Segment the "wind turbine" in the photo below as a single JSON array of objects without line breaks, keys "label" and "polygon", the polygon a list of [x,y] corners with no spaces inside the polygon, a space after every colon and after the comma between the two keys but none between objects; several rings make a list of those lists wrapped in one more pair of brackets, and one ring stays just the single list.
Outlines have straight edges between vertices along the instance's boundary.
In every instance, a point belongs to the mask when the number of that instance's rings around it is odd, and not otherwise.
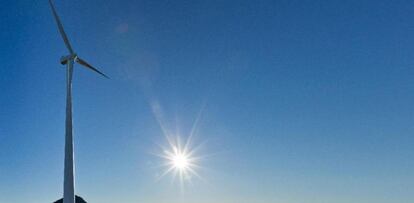
[{"label": "wind turbine", "polygon": [[67,66],[66,75],[67,85],[66,108],[65,136],[65,148],[64,171],[64,191],[63,198],[54,203],[80,203],[85,202],[81,197],[75,196],[74,166],[74,157],[72,125],[72,86],[73,66],[75,62],[107,78],[110,78],[92,66],[82,59],[74,52],[66,34],[64,31],[63,26],[58,16],[55,8],[53,4],[52,0],[48,0],[54,17],[58,27],[58,29],[69,52],[69,55],[61,57],[60,63]]}]

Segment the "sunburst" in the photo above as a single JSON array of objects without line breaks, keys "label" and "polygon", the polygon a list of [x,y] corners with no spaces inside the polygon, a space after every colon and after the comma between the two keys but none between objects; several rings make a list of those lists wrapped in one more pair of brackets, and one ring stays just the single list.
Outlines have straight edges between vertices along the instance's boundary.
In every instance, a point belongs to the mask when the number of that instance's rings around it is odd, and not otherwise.
[{"label": "sunburst", "polygon": [[172,134],[172,132],[163,118],[163,114],[161,106],[157,101],[153,101],[151,105],[154,115],[157,120],[159,125],[168,144],[164,146],[160,145],[161,149],[161,153],[155,153],[155,155],[161,157],[163,160],[162,166],[164,166],[164,170],[162,174],[158,175],[158,180],[162,179],[162,178],[168,174],[172,174],[173,183],[178,176],[181,186],[183,190],[184,182],[188,182],[190,183],[194,176],[201,180],[206,181],[196,172],[203,168],[199,166],[200,162],[203,157],[197,155],[202,144],[194,145],[192,138],[197,135],[199,120],[204,107],[200,111],[195,120],[192,126],[190,131],[186,137],[185,142],[180,141],[183,134],[179,133],[178,126],[176,126],[176,132]]},{"label": "sunburst", "polygon": [[195,155],[195,148],[190,147],[190,139],[187,139],[184,146],[181,144],[179,136],[175,136],[174,138],[168,137],[167,138],[169,144],[168,147],[163,147],[163,153],[159,156],[164,159],[165,170],[159,178],[161,178],[168,174],[172,174],[174,179],[178,177],[181,185],[183,186],[185,181],[190,181],[193,176],[201,178],[199,174],[195,170],[200,167],[197,162],[200,158]]}]

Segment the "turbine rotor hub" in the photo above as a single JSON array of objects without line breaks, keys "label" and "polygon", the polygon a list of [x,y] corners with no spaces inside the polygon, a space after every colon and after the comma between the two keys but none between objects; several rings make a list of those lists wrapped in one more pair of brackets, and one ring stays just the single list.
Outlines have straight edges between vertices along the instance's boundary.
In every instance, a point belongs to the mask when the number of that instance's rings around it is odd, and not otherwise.
[{"label": "turbine rotor hub", "polygon": [[77,58],[77,54],[71,54],[73,55],[62,56],[60,60],[60,62],[62,65],[66,65],[67,64],[69,60],[77,60],[78,56]]}]

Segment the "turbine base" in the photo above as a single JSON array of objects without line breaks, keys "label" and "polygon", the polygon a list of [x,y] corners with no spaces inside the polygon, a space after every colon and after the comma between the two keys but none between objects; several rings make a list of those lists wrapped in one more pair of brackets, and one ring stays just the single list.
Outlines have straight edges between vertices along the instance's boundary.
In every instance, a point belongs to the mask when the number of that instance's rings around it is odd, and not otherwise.
[{"label": "turbine base", "polygon": [[[79,196],[75,196],[75,203],[87,203],[83,198]],[[64,198],[60,199],[52,203],[63,203],[63,199]]]}]

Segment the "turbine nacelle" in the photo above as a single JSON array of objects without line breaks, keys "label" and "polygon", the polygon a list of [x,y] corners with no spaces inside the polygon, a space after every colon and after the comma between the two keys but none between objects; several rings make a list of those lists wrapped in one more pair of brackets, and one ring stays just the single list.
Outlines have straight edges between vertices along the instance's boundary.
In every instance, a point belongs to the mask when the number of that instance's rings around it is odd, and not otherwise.
[{"label": "turbine nacelle", "polygon": [[62,56],[60,60],[60,62],[62,65],[66,65],[67,64],[69,60],[75,60],[76,62],[77,55],[75,54],[71,54],[73,55]]}]

